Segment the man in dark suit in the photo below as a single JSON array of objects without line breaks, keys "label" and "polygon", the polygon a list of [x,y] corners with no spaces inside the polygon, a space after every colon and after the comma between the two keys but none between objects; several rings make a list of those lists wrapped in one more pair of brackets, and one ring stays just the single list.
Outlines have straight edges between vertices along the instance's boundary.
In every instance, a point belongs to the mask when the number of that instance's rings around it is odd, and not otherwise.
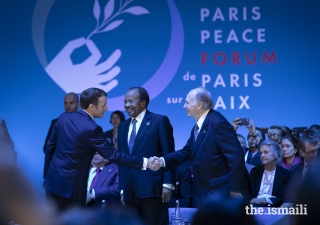
[{"label": "man in dark suit", "polygon": [[88,182],[87,189],[89,192],[87,202],[87,206],[94,211],[100,212],[102,205],[102,200],[105,200],[106,205],[111,205],[115,206],[118,204],[120,207],[120,201],[119,180],[118,165],[111,163],[106,159],[101,156],[98,152],[96,152],[91,162],[92,166],[89,172]]},{"label": "man in dark suit", "polygon": [[172,168],[179,165],[188,160],[191,160],[191,165],[194,169],[199,191],[199,196],[202,201],[217,193],[227,197],[231,196],[237,198],[243,198],[243,191],[248,188],[250,183],[249,176],[245,168],[244,155],[243,151],[237,138],[236,134],[231,125],[220,113],[212,110],[213,104],[211,93],[203,88],[197,88],[192,90],[188,93],[184,107],[187,111],[189,116],[193,117],[196,121],[196,125],[192,129],[190,137],[183,149],[167,155],[153,162],[158,163],[168,169]]},{"label": "man in dark suit", "polygon": [[[126,111],[130,118],[119,125],[118,134],[118,151],[134,156],[143,157],[141,156],[150,157],[157,155],[163,156],[174,151],[173,129],[168,118],[165,116],[155,114],[147,110],[149,99],[148,91],[141,87],[133,87],[128,90],[125,96],[124,105]],[[168,202],[171,197],[171,190],[174,179],[174,174],[170,171],[165,172],[164,167],[157,171],[145,170],[135,170],[119,166],[121,196],[122,201],[126,208],[134,212],[142,218],[146,225],[168,224]]]},{"label": "man in dark suit", "polygon": [[294,202],[298,193],[298,190],[301,184],[303,187],[303,180],[305,177],[305,175],[311,171],[316,163],[318,163],[317,158],[317,153],[319,149],[318,142],[319,141],[312,136],[308,134],[305,134],[300,137],[299,144],[299,149],[300,155],[304,158],[303,162],[297,165],[295,169],[292,170],[290,176],[287,187],[286,194],[284,201],[285,203],[281,206],[285,207],[287,206],[291,207],[293,202]]},{"label": "man in dark suit", "polygon": [[[79,107],[79,100],[78,95],[72,92],[66,94],[64,98],[64,106],[65,112],[77,112]],[[46,137],[43,149],[43,150],[45,154],[46,148],[46,146],[49,139],[51,135],[53,128],[56,123],[58,119],[59,118],[57,118],[53,120],[52,119],[51,124]]]},{"label": "man in dark suit", "polygon": [[54,128],[51,136],[48,142],[45,156],[44,175],[44,181],[43,186],[46,191],[47,197],[52,199],[56,202],[59,209],[62,210],[75,206],[85,207],[86,203],[88,173],[93,156],[97,152],[105,158],[110,160],[111,162],[139,170],[144,169],[148,166],[148,160],[142,157],[132,156],[122,153],[116,152],[114,148],[110,143],[106,141],[102,128],[93,121],[94,118],[102,118],[107,108],[107,95],[103,90],[96,88],[90,88],[82,92],[80,99],[82,109],[78,112],[61,114]]}]

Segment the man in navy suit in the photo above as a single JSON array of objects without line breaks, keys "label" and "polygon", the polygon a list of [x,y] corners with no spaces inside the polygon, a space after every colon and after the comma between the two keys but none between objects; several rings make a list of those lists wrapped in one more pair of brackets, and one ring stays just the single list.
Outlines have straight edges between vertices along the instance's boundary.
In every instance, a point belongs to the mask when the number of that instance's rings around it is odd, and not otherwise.
[{"label": "man in navy suit", "polygon": [[[124,105],[126,111],[130,118],[119,125],[118,132],[118,151],[138,157],[151,157],[155,155],[162,156],[174,151],[173,129],[168,118],[165,116],[155,114],[147,110],[149,99],[148,91],[141,87],[133,87],[128,90],[125,96]],[[168,224],[168,203],[171,197],[171,190],[174,179],[174,175],[172,171],[167,171],[163,168],[157,171],[145,170],[135,170],[119,166],[121,196],[122,201],[126,208],[134,212],[141,217],[145,224],[150,225],[163,224]]]},{"label": "man in navy suit", "polygon": [[97,152],[96,152],[91,162],[92,166],[89,172],[88,183],[87,189],[89,192],[87,202],[87,206],[94,211],[100,212],[102,205],[102,200],[105,200],[106,205],[111,205],[115,206],[118,204],[120,207],[120,201],[119,180],[118,165],[115,164],[104,158]]},{"label": "man in navy suit", "polygon": [[209,197],[217,193],[226,197],[231,196],[235,198],[243,198],[243,191],[247,191],[250,182],[249,177],[245,168],[244,157],[244,153],[237,138],[237,136],[230,123],[218,112],[212,110],[213,104],[211,93],[203,88],[197,88],[192,90],[188,93],[184,107],[187,111],[189,116],[193,117],[196,121],[196,125],[192,129],[190,137],[183,149],[167,155],[154,161],[154,163],[159,163],[167,169],[171,169],[190,159],[197,181],[197,185],[199,190],[199,196],[202,202]]},{"label": "man in navy suit", "polygon": [[132,156],[122,153],[116,152],[114,148],[110,143],[106,141],[102,128],[93,121],[94,118],[102,118],[107,108],[107,93],[100,89],[96,88],[90,88],[82,92],[80,99],[82,111],[69,113],[70,112],[62,113],[54,127],[51,137],[48,142],[45,156],[44,175],[44,179],[43,186],[46,191],[47,197],[53,199],[57,204],[60,211],[75,206],[80,206],[85,207],[86,203],[88,173],[93,156],[97,152],[105,158],[109,159],[111,162],[139,170],[146,169],[149,161],[145,158]]}]

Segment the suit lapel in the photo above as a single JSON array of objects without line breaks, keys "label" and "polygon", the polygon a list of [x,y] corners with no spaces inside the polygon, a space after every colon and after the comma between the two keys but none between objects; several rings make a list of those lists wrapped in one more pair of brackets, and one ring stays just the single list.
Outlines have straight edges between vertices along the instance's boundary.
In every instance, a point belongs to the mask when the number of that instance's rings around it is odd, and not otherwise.
[{"label": "suit lapel", "polygon": [[281,185],[282,180],[281,175],[282,177],[281,168],[278,166],[276,166],[276,170],[274,180],[272,192],[273,197],[274,196],[277,194],[274,194],[274,191],[277,191],[279,188],[280,183]]},{"label": "suit lapel", "polygon": [[194,126],[192,132],[193,144],[191,159],[197,151],[207,132],[208,129],[209,119],[211,111],[212,110],[210,110],[205,119],[202,125],[201,130],[200,130],[197,138],[195,142],[194,139],[194,128],[195,128]]},{"label": "suit lapel", "polygon": [[147,110],[145,115],[142,121],[136,137],[135,140],[131,155],[133,155],[137,148],[139,144],[145,133],[148,129],[149,128],[152,121],[151,113]]},{"label": "suit lapel", "polygon": [[109,175],[111,171],[108,170],[112,170],[113,165],[111,164],[108,165],[104,166],[102,171],[100,173],[96,184],[95,187],[101,187],[102,185]]},{"label": "suit lapel", "polygon": [[[129,154],[128,138],[129,126],[130,126],[131,118],[127,119],[124,123],[124,131],[122,135],[125,136],[122,138],[124,138],[126,145],[125,143],[125,148],[124,150],[126,154]],[[119,132],[118,136],[120,134]]]}]

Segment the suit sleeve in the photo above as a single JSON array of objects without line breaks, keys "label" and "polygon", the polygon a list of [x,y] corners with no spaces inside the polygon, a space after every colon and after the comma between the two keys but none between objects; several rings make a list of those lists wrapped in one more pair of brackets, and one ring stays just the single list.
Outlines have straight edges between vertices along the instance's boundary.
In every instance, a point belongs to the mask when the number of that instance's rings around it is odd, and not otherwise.
[{"label": "suit sleeve", "polygon": [[[173,129],[168,117],[165,116],[163,120],[163,121],[160,122],[160,129],[159,134],[160,138],[161,148],[163,156],[168,154],[174,152],[174,146]],[[174,185],[174,173],[172,170],[168,170],[164,172],[164,176],[163,183],[167,184],[171,184]]]},{"label": "suit sleeve", "polygon": [[50,126],[50,127],[46,136],[46,137],[43,149],[44,153],[46,153],[47,142],[48,142],[52,133],[54,125],[55,125],[56,121],[57,120],[52,120]]},{"label": "suit sleeve", "polygon": [[54,126],[51,133],[50,138],[46,146],[45,157],[44,170],[43,174],[43,178],[45,178],[48,168],[51,162],[51,161],[56,149],[56,127]]},{"label": "suit sleeve", "polygon": [[245,169],[244,154],[236,135],[234,130],[228,121],[222,120],[215,125],[215,138],[217,141],[218,146],[224,156],[226,157],[229,168],[229,188],[230,192],[243,192],[243,182],[245,179]]},{"label": "suit sleeve", "polygon": [[93,132],[90,139],[90,143],[94,150],[100,154],[102,156],[112,162],[116,164],[134,169],[141,170],[143,166],[143,158],[141,157],[132,156],[116,151],[114,147],[109,143],[106,141],[102,128],[98,125]]}]

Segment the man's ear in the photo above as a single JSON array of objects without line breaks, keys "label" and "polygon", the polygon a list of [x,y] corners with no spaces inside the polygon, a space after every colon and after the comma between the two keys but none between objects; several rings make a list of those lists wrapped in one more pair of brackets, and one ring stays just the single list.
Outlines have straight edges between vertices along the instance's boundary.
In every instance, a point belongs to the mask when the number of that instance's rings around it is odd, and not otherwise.
[{"label": "man's ear", "polygon": [[146,108],[146,101],[144,99],[141,103],[143,108]]},{"label": "man's ear", "polygon": [[198,105],[198,109],[201,109],[203,106],[203,102],[199,102]]}]

